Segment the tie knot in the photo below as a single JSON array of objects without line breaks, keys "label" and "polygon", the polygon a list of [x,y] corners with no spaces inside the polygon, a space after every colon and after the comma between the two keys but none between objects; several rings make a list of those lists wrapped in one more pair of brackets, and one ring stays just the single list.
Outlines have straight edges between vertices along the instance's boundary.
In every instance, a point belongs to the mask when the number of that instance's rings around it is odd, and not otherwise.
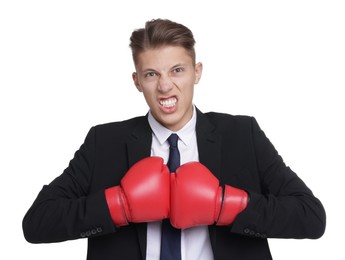
[{"label": "tie knot", "polygon": [[173,134],[170,135],[168,139],[169,145],[172,147],[177,147],[178,137],[178,135],[173,133]]}]

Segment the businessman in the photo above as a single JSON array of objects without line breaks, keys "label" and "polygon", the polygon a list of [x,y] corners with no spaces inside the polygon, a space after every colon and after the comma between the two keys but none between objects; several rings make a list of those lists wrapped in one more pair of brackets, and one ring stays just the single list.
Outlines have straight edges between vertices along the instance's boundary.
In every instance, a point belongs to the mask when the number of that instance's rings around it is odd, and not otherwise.
[{"label": "businessman", "polygon": [[146,22],[145,27],[134,31],[129,39],[135,68],[132,76],[135,86],[143,95],[149,107],[148,114],[120,122],[109,123],[92,127],[81,146],[63,173],[49,184],[44,186],[23,219],[24,238],[33,243],[50,243],[82,238],[88,238],[88,260],[111,259],[174,259],[193,260],[232,259],[236,260],[263,259],[272,259],[267,238],[305,238],[316,239],[323,235],[326,224],[326,215],[321,203],[303,181],[288,167],[253,117],[211,112],[202,113],[193,102],[194,87],[202,76],[203,64],[196,62],[193,34],[187,27],[169,20],[157,19]]}]

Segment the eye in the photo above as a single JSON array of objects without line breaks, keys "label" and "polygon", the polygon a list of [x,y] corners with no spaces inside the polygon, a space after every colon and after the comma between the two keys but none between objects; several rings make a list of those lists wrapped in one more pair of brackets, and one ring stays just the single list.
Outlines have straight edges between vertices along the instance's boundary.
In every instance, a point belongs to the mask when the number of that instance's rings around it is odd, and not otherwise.
[{"label": "eye", "polygon": [[181,67],[178,67],[173,70],[175,73],[179,73],[185,70]]},{"label": "eye", "polygon": [[151,71],[152,72],[148,72],[145,74],[145,78],[146,77],[149,78],[147,77],[152,77],[156,76],[156,73]]}]

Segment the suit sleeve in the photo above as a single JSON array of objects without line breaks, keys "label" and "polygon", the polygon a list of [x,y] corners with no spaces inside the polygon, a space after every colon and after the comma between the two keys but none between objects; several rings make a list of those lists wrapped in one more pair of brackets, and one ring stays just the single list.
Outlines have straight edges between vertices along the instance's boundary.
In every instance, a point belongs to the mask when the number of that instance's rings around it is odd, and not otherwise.
[{"label": "suit sleeve", "polygon": [[250,201],[247,209],[240,214],[232,227],[232,231],[254,237],[287,238],[309,238],[313,239],[321,237],[325,231],[326,219],[326,215],[323,206],[306,185],[290,168],[286,166],[283,160],[259,126],[254,118],[252,118],[252,144],[256,159],[257,171],[259,175],[261,188],[261,192],[248,190]]},{"label": "suit sleeve", "polygon": [[26,240],[32,243],[44,243],[65,241],[79,238],[97,236],[115,231],[112,223],[103,190],[89,194],[90,183],[92,179],[93,173],[95,153],[95,130],[93,127],[89,132],[84,143],[76,153],[63,173],[49,184],[44,186],[23,219],[23,229]]}]

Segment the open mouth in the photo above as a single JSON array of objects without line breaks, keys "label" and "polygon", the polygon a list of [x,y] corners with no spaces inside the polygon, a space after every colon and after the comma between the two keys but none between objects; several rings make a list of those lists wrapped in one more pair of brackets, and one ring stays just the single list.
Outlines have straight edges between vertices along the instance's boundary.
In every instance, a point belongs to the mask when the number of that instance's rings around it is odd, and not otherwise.
[{"label": "open mouth", "polygon": [[165,108],[169,108],[175,106],[177,102],[177,98],[173,97],[174,98],[163,99],[159,101],[160,105],[164,107]]}]

